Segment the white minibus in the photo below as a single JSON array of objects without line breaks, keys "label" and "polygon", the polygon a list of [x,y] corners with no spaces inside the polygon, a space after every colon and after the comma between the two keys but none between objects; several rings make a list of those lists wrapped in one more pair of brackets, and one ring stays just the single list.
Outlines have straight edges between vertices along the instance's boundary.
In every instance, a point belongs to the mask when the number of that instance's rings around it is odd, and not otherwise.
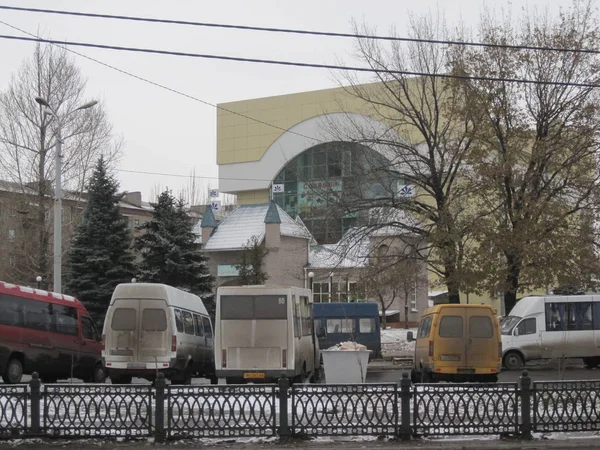
[{"label": "white minibus", "polygon": [[303,382],[310,377],[314,381],[319,377],[320,359],[318,344],[314,331],[311,305],[312,301],[312,294],[310,290],[296,287],[260,286],[241,286],[237,287],[219,287],[217,291],[216,316],[215,325],[216,332],[215,353],[216,375],[220,378],[225,378],[227,383],[262,382],[274,381],[283,374],[294,381]]},{"label": "white minibus", "polygon": [[582,358],[587,367],[592,368],[600,364],[600,295],[584,295],[556,296],[529,296],[518,301],[508,316],[501,321],[503,356],[503,365],[510,370],[520,369],[527,361],[539,359],[570,358]]},{"label": "white minibus", "polygon": [[180,384],[189,384],[193,375],[211,379],[212,384],[218,382],[214,375],[214,339],[211,321],[202,300],[197,296],[164,284],[144,283],[123,283],[115,288],[105,319],[103,331],[103,361],[113,384],[131,383],[132,377],[140,377],[153,381],[160,371],[173,383]]}]

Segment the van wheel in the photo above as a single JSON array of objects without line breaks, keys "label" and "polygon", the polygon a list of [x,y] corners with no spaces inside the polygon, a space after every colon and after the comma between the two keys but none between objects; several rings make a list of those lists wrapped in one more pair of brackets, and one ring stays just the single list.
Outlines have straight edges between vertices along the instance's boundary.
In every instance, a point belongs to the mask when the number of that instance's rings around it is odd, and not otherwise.
[{"label": "van wheel", "polygon": [[174,376],[173,376],[171,380],[172,384],[184,385],[188,385],[191,384],[192,376],[191,366],[188,364],[185,369],[181,372],[178,373]]},{"label": "van wheel", "polygon": [[599,365],[600,365],[600,357],[587,357],[583,359],[584,364],[588,369],[592,369]]},{"label": "van wheel", "polygon": [[8,363],[6,367],[5,371],[2,375],[3,381],[8,384],[15,384],[20,383],[23,375],[23,368],[22,364],[20,360],[16,358],[12,358]]},{"label": "van wheel", "polygon": [[504,357],[503,361],[503,365],[509,370],[519,370],[523,365],[523,360],[520,355],[516,352],[508,352]]},{"label": "van wheel", "polygon": [[215,375],[211,375],[209,378],[211,386],[212,385],[217,385],[219,380],[217,376]]},{"label": "van wheel", "polygon": [[94,383],[101,384],[105,383],[106,379],[106,373],[104,369],[101,364],[97,364],[94,368],[93,372],[91,376],[88,380],[89,382]]}]

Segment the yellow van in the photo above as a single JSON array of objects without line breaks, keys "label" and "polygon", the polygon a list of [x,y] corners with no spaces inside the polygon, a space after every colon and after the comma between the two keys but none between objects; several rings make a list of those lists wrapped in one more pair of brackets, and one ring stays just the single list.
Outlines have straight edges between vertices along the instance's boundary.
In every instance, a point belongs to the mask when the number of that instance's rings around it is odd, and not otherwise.
[{"label": "yellow van", "polygon": [[425,310],[420,320],[416,339],[410,331],[406,336],[409,342],[416,340],[414,366],[411,373],[412,382],[465,381],[496,382],[501,369],[502,347],[499,323],[494,309],[489,305],[443,304]]}]

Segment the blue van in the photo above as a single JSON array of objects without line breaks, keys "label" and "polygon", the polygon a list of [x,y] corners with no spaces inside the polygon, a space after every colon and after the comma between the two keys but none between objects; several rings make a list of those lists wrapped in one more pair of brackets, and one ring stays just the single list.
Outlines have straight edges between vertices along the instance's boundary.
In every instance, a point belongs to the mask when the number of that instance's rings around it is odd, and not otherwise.
[{"label": "blue van", "polygon": [[313,303],[313,315],[316,333],[321,351],[341,342],[350,341],[356,342],[366,346],[372,352],[371,357],[376,358],[381,357],[381,339],[378,303],[354,303],[335,302],[331,303]]}]

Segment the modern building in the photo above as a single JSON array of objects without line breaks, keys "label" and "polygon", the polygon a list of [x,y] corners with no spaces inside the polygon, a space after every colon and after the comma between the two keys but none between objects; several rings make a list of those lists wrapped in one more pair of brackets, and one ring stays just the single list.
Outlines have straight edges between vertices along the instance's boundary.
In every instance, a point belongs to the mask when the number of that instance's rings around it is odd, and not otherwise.
[{"label": "modern building", "polygon": [[[264,209],[271,201],[277,204],[280,217],[285,213],[291,221],[301,221],[312,237],[308,260],[294,276],[306,283],[311,283],[316,301],[360,301],[369,300],[362,278],[371,256],[382,236],[362,236],[360,247],[367,251],[360,255],[347,252],[347,236],[369,220],[368,212],[344,215],[333,210],[338,200],[348,198],[360,191],[362,197],[375,200],[382,194],[381,190],[400,192],[406,187],[404,180],[377,173],[377,167],[392,165],[391,157],[384,148],[371,148],[360,144],[360,136],[348,140],[350,134],[366,130],[384,133],[389,132],[386,125],[376,120],[371,106],[352,97],[342,88],[337,88],[220,104],[218,109],[217,124],[217,162],[219,166],[219,186],[221,192],[236,195],[240,209],[259,204]],[[428,304],[427,284],[420,283],[415,289],[410,308],[410,321],[415,321]],[[402,321],[404,317],[404,305],[397,304],[389,310],[402,311]],[[385,239],[400,241],[400,236],[385,236]],[[378,175],[371,177],[365,176],[366,172]],[[274,277],[273,282],[282,281]]]}]

